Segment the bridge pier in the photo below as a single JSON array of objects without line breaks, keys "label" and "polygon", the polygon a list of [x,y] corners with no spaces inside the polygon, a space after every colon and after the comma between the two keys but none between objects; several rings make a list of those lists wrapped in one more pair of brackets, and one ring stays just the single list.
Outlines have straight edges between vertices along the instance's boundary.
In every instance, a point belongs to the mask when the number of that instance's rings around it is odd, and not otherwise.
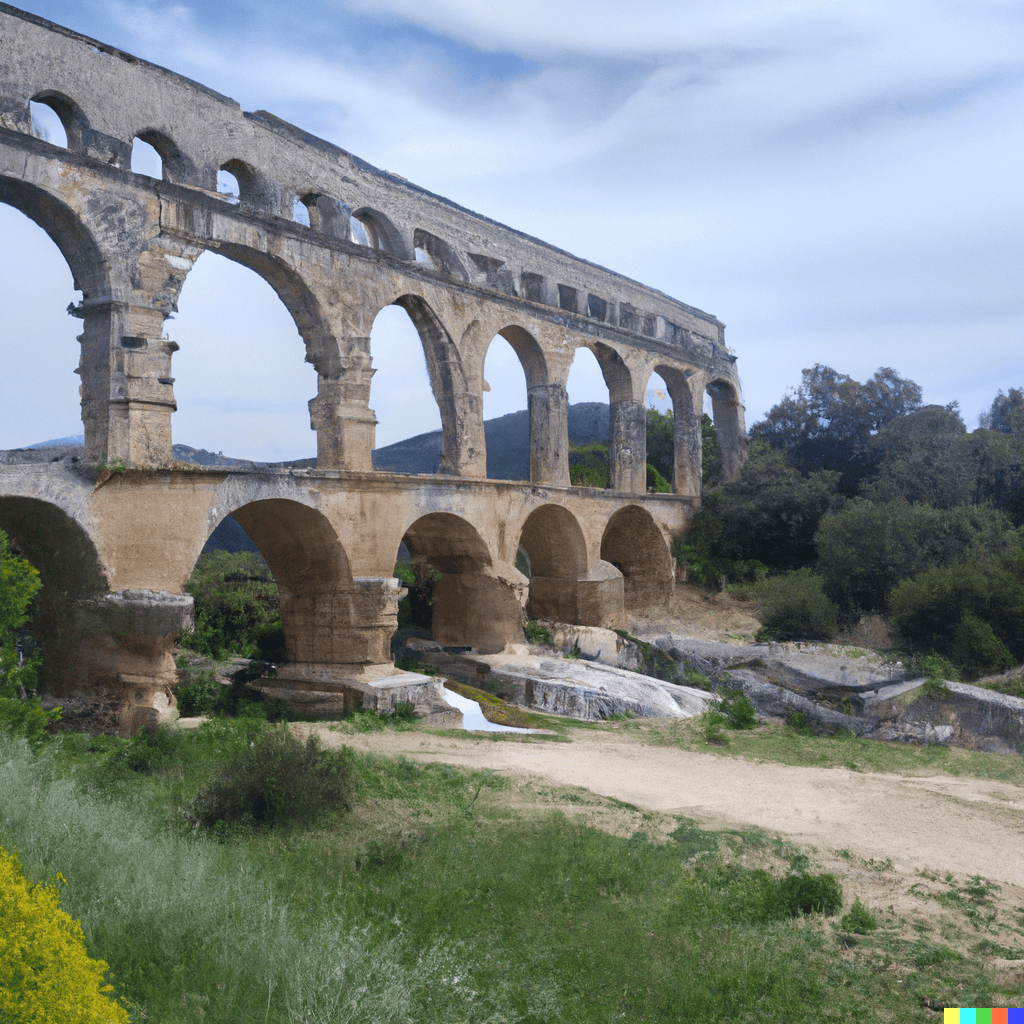
[{"label": "bridge pier", "polygon": [[193,601],[189,595],[140,590],[129,590],[75,599],[70,608],[70,623],[48,635],[44,644],[47,690],[56,697],[74,698],[100,717],[102,726],[128,733],[178,717],[173,691],[178,679],[173,653],[178,639],[192,623]]},{"label": "bridge pier", "polygon": [[610,410],[609,466],[609,487],[613,490],[644,494],[646,490],[646,433],[647,413],[643,402],[628,400],[611,403]]}]

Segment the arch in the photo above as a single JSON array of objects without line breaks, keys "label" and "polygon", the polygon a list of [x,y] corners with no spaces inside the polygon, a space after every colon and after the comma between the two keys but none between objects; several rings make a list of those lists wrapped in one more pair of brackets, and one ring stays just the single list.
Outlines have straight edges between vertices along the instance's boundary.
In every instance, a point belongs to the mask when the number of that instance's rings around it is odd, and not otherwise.
[{"label": "arch", "polygon": [[71,271],[75,289],[81,291],[85,302],[94,301],[110,294],[108,264],[91,232],[74,211],[47,191],[29,182],[0,175],[0,202],[14,207],[27,216],[41,228],[59,248]]},{"label": "arch", "polygon": [[707,384],[706,391],[711,398],[714,423],[722,465],[722,473],[725,480],[734,480],[739,473],[746,455],[745,427],[743,413],[744,409],[736,385],[730,381],[719,379],[713,379]]},{"label": "arch", "polygon": [[306,361],[312,364],[321,376],[336,376],[342,369],[340,350],[336,339],[322,312],[319,301],[299,273],[280,258],[240,243],[224,240],[208,248],[252,270],[266,281],[273,289],[290,314],[306,347]]},{"label": "arch", "polygon": [[428,232],[417,228],[414,232],[414,254],[416,262],[430,267],[447,276],[468,280],[468,275],[455,252],[446,241]]},{"label": "arch", "polygon": [[164,132],[151,128],[146,128],[136,133],[134,137],[151,146],[160,156],[162,163],[162,180],[178,183],[194,183],[197,176],[194,164],[181,150],[171,137]]},{"label": "arch", "polygon": [[547,504],[534,509],[527,518],[521,531],[520,544],[527,552],[532,577],[542,577],[557,579],[576,579],[587,570],[587,557],[585,537],[575,516],[562,506]]},{"label": "arch", "polygon": [[0,528],[9,536],[14,552],[38,569],[43,586],[36,599],[36,610],[28,629],[42,647],[44,680],[48,689],[55,694],[73,693],[82,683],[83,653],[80,649],[82,638],[75,626],[76,599],[90,597],[108,592],[108,583],[95,544],[84,528],[65,511],[53,503],[38,498],[3,496],[0,500]]},{"label": "arch", "polygon": [[463,439],[466,429],[465,416],[460,414],[467,392],[466,378],[460,354],[450,335],[432,308],[421,296],[406,293],[392,302],[406,311],[416,328],[422,342],[432,391],[440,413],[442,433],[439,472],[460,475],[463,461]]},{"label": "arch", "polygon": [[[172,322],[174,344],[182,346],[174,355],[176,411],[172,423],[175,441],[218,452],[234,458],[265,462],[277,462],[313,456],[316,440],[310,429],[309,399],[318,393],[318,375],[310,364],[309,349],[290,306],[303,300],[292,291],[286,291],[285,302],[272,282],[241,260],[230,258],[230,247],[202,253],[186,276],[177,303],[176,319]],[[312,337],[322,337],[314,322]],[[298,306],[309,314],[309,303]]]},{"label": "arch", "polygon": [[442,575],[434,590],[431,629],[434,640],[445,646],[467,646],[484,653],[500,653],[509,643],[523,641],[522,608],[513,586],[516,569],[503,575],[495,570],[486,544],[471,523],[451,513],[437,512],[420,517],[406,531],[403,540],[414,562],[425,562],[439,570]]},{"label": "arch", "polygon": [[468,521],[452,513],[444,512],[434,512],[421,517],[408,527],[402,539],[414,561],[426,561],[445,574],[461,574],[478,572],[492,565],[492,559],[486,544],[477,531]]},{"label": "arch", "polygon": [[526,551],[530,568],[530,585],[526,612],[532,618],[544,618],[562,622],[579,622],[578,580],[585,575],[587,568],[586,540],[576,518],[564,507],[553,505],[544,505],[533,510],[523,525],[519,545]]},{"label": "arch", "polygon": [[690,379],[695,375],[693,370],[685,370],[675,366],[659,364],[654,369],[665,382],[672,401],[673,421],[674,473],[671,481],[675,493],[700,496],[702,487],[702,450],[701,413]]},{"label": "arch", "polygon": [[387,216],[377,210],[367,207],[362,207],[351,212],[351,241],[389,254],[401,260],[409,260],[411,257],[401,233]]},{"label": "arch", "polygon": [[54,90],[44,90],[32,96],[30,102],[42,104],[54,111],[64,128],[67,140],[67,150],[81,153],[85,147],[85,139],[89,126],[87,118],[79,105],[64,93]]},{"label": "arch", "polygon": [[356,618],[359,610],[353,600],[353,583],[348,556],[333,527],[323,514],[307,505],[290,499],[259,499],[225,511],[242,526],[266,561],[278,584],[280,608],[288,662],[314,665],[358,663],[363,660],[354,649],[353,636],[361,624]]},{"label": "arch", "polygon": [[220,165],[219,170],[232,175],[238,184],[238,205],[253,212],[260,213],[281,214],[278,198],[278,190],[272,181],[245,161],[233,157]]},{"label": "arch", "polygon": [[[509,325],[496,332],[512,346],[523,368],[527,389],[548,384],[548,372],[547,361],[542,348],[533,335],[525,329],[517,325]],[[486,365],[486,349],[480,366]]]},{"label": "arch", "polygon": [[671,552],[661,531],[647,510],[637,505],[627,505],[616,512],[608,521],[601,541],[601,559],[616,567],[624,577],[624,601],[626,609],[632,611],[650,607],[665,608],[670,601],[674,582],[674,575]]}]

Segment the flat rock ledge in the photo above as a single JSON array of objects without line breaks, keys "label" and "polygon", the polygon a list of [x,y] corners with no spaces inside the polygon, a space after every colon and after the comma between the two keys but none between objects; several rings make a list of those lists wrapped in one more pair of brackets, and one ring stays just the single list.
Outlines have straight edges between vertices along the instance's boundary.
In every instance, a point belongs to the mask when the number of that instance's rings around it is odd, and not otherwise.
[{"label": "flat rock ledge", "polygon": [[[646,632],[639,636],[590,627],[548,623],[556,650],[513,644],[504,653],[489,655],[442,648],[431,640],[409,638],[398,655],[431,665],[438,673],[463,681],[518,705],[587,721],[625,717],[686,718],[701,714],[724,688],[742,689],[762,718],[786,719],[799,714],[812,732],[832,734],[844,728],[866,738],[952,745],[999,753],[1024,753],[1024,700],[951,680],[938,693],[921,678],[911,677],[900,662],[886,663],[871,651],[814,644],[732,644],[691,639],[674,634]],[[696,680],[708,690],[687,684]]]}]

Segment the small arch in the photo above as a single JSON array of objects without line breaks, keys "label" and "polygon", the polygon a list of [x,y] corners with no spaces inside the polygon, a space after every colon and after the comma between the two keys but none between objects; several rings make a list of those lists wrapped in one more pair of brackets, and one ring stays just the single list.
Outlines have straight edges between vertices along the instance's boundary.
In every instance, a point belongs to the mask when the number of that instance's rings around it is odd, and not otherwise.
[{"label": "small arch", "polygon": [[29,103],[33,124],[39,118],[42,124],[56,135],[57,127],[45,112],[51,111],[56,117],[63,135],[63,141],[56,137],[45,140],[74,152],[81,152],[84,148],[84,135],[88,128],[88,120],[78,104],[64,93],[51,90],[45,90],[34,95]]},{"label": "small arch", "polygon": [[[186,182],[195,178],[195,169],[193,163],[181,150],[170,136],[158,130],[149,128],[137,133],[133,141],[132,152],[132,171],[171,182]],[[144,160],[140,160],[140,168],[136,167],[137,152],[140,142],[147,148],[147,154]],[[155,153],[159,161],[159,169],[151,154]]]},{"label": "small arch", "polygon": [[[237,184],[238,204],[253,211],[281,214],[280,198],[274,185],[262,174],[244,161],[237,159],[232,159],[220,165],[219,172],[224,172],[232,177]],[[221,181],[230,188],[231,178],[223,178],[218,173],[218,191],[221,192]],[[224,194],[230,203],[235,201],[227,190]]]},{"label": "small arch", "polygon": [[149,142],[137,136],[133,140],[131,152],[130,167],[132,173],[149,177],[158,180],[163,180],[165,176],[163,161],[157,149]]},{"label": "small arch", "polygon": [[410,258],[401,234],[391,221],[382,213],[368,207],[362,207],[352,212],[350,219],[350,242],[385,252],[399,259],[406,260]]},{"label": "small arch", "polygon": [[671,599],[674,577],[671,553],[662,533],[647,510],[637,505],[627,505],[616,512],[609,520],[602,537],[601,548],[601,559],[616,567],[624,577],[624,601],[626,609],[632,611],[650,607],[666,607]]},{"label": "small arch", "polygon": [[240,197],[241,187],[238,179],[233,172],[223,167],[218,170],[217,179],[217,192],[229,202],[235,205],[240,204]]},{"label": "small arch", "polygon": [[[301,196],[294,195],[292,205],[292,219],[297,223],[307,227],[313,227],[311,209]],[[315,207],[315,197],[314,199],[314,209]]]},{"label": "small arch", "polygon": [[449,276],[468,281],[468,276],[456,254],[446,241],[421,229],[416,229],[414,233],[414,254],[416,262]]}]

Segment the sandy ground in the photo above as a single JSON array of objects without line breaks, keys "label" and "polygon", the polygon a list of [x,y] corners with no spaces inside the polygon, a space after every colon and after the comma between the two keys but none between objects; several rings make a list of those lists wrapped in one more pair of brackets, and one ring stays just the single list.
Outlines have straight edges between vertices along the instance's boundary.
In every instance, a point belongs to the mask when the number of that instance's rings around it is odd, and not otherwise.
[{"label": "sandy ground", "polygon": [[940,874],[975,875],[1024,889],[1024,789],[1005,783],[956,777],[909,778],[834,768],[793,767],[650,745],[628,734],[616,732],[577,732],[571,743],[495,741],[468,736],[464,739],[418,732],[387,732],[339,736],[326,728],[316,728],[326,745],[346,744],[359,750],[496,770],[514,777],[532,776],[557,785],[576,786],[635,805],[643,810],[686,816],[717,827],[759,826],[818,849],[829,861],[838,849],[866,861],[891,859],[897,875],[911,876],[922,870]]}]

